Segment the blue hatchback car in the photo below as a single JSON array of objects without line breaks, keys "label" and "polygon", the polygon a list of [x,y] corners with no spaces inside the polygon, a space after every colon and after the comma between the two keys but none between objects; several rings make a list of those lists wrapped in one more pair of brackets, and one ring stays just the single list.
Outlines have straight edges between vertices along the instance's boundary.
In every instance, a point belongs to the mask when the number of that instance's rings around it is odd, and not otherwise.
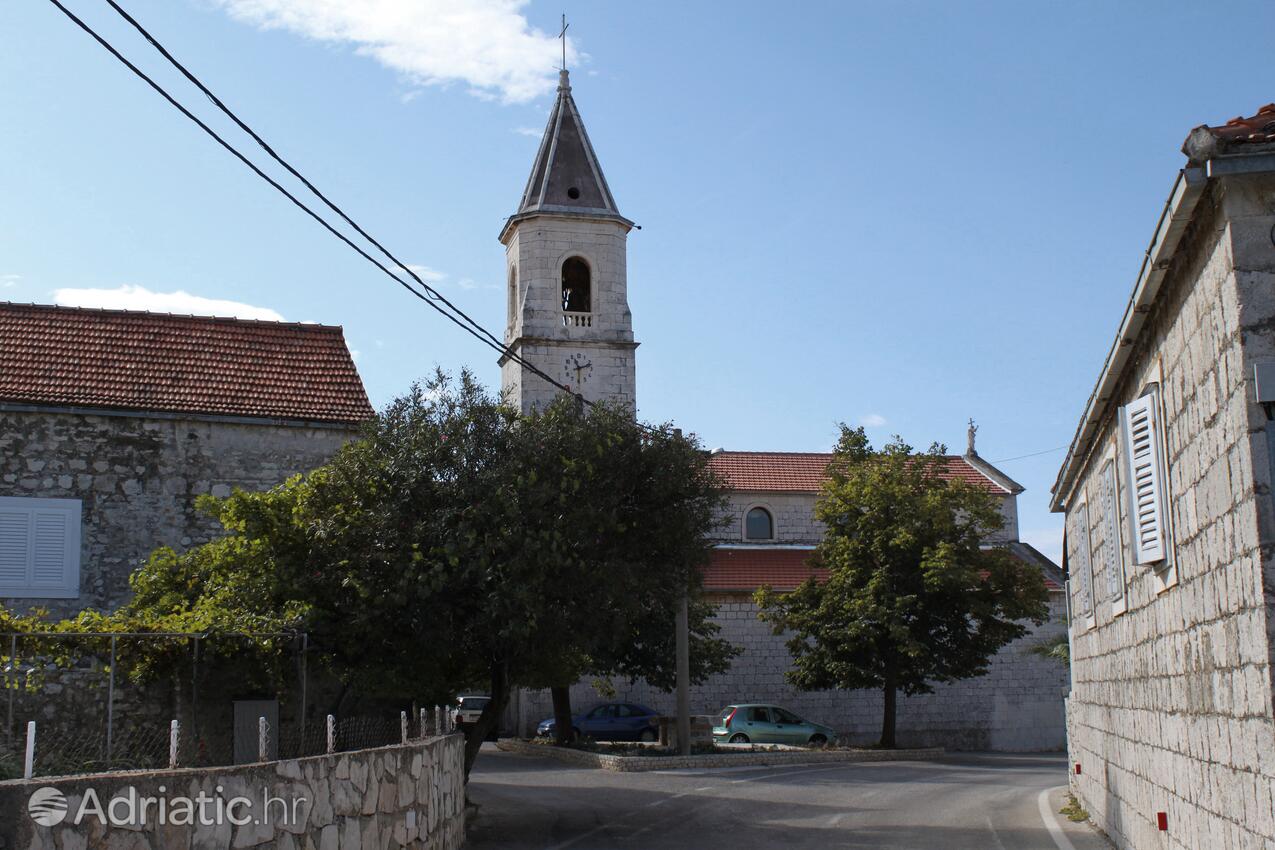
[{"label": "blue hatchback car", "polygon": [[[658,739],[658,714],[645,706],[628,703],[604,703],[572,717],[573,731],[572,738],[587,737],[597,740],[630,740],[652,742]],[[556,723],[553,717],[539,722],[536,735],[546,737],[554,735]]]}]

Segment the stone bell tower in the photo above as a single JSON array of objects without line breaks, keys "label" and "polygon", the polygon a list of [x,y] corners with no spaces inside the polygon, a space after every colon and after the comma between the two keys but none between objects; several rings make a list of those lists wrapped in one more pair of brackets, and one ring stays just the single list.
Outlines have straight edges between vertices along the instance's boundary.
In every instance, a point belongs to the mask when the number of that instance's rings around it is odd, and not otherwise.
[{"label": "stone bell tower", "polygon": [[[619,213],[573,99],[567,70],[563,70],[551,114],[517,212],[508,219],[499,236],[506,249],[507,315],[505,342],[517,355],[588,400],[622,403],[635,410],[635,343],[627,299],[626,242],[633,223]],[[526,413],[551,401],[562,391],[506,355],[500,359],[503,390],[509,403]]]}]

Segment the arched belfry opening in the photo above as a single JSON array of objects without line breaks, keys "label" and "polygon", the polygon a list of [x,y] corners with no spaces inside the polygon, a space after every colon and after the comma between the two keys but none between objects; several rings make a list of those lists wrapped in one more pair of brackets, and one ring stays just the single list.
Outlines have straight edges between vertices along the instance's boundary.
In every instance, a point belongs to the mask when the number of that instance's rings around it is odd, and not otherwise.
[{"label": "arched belfry opening", "polygon": [[582,258],[573,256],[565,260],[562,267],[562,300],[564,313],[587,313],[591,311],[591,272],[589,266]]}]

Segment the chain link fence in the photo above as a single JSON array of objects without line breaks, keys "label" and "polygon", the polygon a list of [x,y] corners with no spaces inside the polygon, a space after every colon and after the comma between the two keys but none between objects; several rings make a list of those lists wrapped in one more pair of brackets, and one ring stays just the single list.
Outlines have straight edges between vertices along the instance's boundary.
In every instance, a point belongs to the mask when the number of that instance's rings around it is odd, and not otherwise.
[{"label": "chain link fence", "polygon": [[[5,726],[0,738],[0,780],[21,777],[27,772],[28,746],[31,742],[30,775],[47,776],[191,766],[220,766],[385,746],[434,734],[451,727],[448,712],[434,708],[393,711],[383,704],[337,716],[317,712],[316,697],[326,705],[342,702],[332,681],[312,681],[307,664],[308,638],[304,635],[129,634],[125,635],[0,634],[0,668]],[[268,657],[253,657],[263,638],[273,641]]]}]

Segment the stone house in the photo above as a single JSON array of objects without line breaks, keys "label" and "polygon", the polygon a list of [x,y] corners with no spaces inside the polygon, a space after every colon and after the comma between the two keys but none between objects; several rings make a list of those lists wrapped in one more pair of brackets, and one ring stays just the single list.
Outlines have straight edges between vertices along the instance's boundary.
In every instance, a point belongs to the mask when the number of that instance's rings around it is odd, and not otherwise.
[{"label": "stone house", "polygon": [[[507,282],[506,343],[538,368],[589,400],[636,406],[636,344],[628,301],[627,239],[635,225],[620,214],[574,100],[567,71],[561,72],[557,98],[517,209],[498,234],[506,250]],[[745,650],[728,673],[691,690],[693,711],[712,714],[733,700],[775,701],[833,727],[857,742],[879,738],[882,696],[865,692],[798,693],[783,680],[791,660],[783,641],[758,619],[751,593],[763,584],[789,590],[810,572],[805,563],[822,533],[813,516],[819,485],[830,454],[719,452],[712,463],[729,483],[732,518],[704,577],[726,638]],[[1067,673],[1064,666],[1029,652],[1030,647],[1063,630],[1062,574],[1048,559],[1018,539],[1016,497],[1022,488],[977,456],[972,444],[967,454],[948,458],[951,473],[982,484],[1001,496],[1007,525],[995,541],[1041,568],[1053,590],[1055,620],[999,653],[988,676],[942,687],[932,696],[899,699],[899,737],[901,744],[942,743],[959,747],[1028,750],[1062,749],[1064,738],[1062,699]],[[513,405],[526,412],[552,399],[560,390],[509,358],[500,359],[503,392]],[[505,723],[524,734],[552,710],[547,692],[523,692],[516,696]],[[673,697],[639,684],[616,683],[621,697],[672,712]],[[587,682],[573,689],[573,706],[584,707],[600,698]]]},{"label": "stone house", "polygon": [[0,303],[0,605],[21,610],[40,605],[62,616],[86,608],[115,609],[128,599],[127,575],[157,547],[189,548],[219,533],[219,524],[195,509],[200,494],[229,495],[233,489],[262,490],[323,464],[373,413],[340,327],[5,303]]},{"label": "stone house", "polygon": [[1072,790],[1097,823],[1121,848],[1248,848],[1275,844],[1275,732],[1271,671],[1275,590],[1275,505],[1272,501],[1275,415],[1275,109],[1272,103],[1251,117],[1193,130],[1182,147],[1189,160],[1174,180],[1119,328],[1054,487],[1052,509],[1064,512],[1071,614],[1072,685],[1067,714]]}]

